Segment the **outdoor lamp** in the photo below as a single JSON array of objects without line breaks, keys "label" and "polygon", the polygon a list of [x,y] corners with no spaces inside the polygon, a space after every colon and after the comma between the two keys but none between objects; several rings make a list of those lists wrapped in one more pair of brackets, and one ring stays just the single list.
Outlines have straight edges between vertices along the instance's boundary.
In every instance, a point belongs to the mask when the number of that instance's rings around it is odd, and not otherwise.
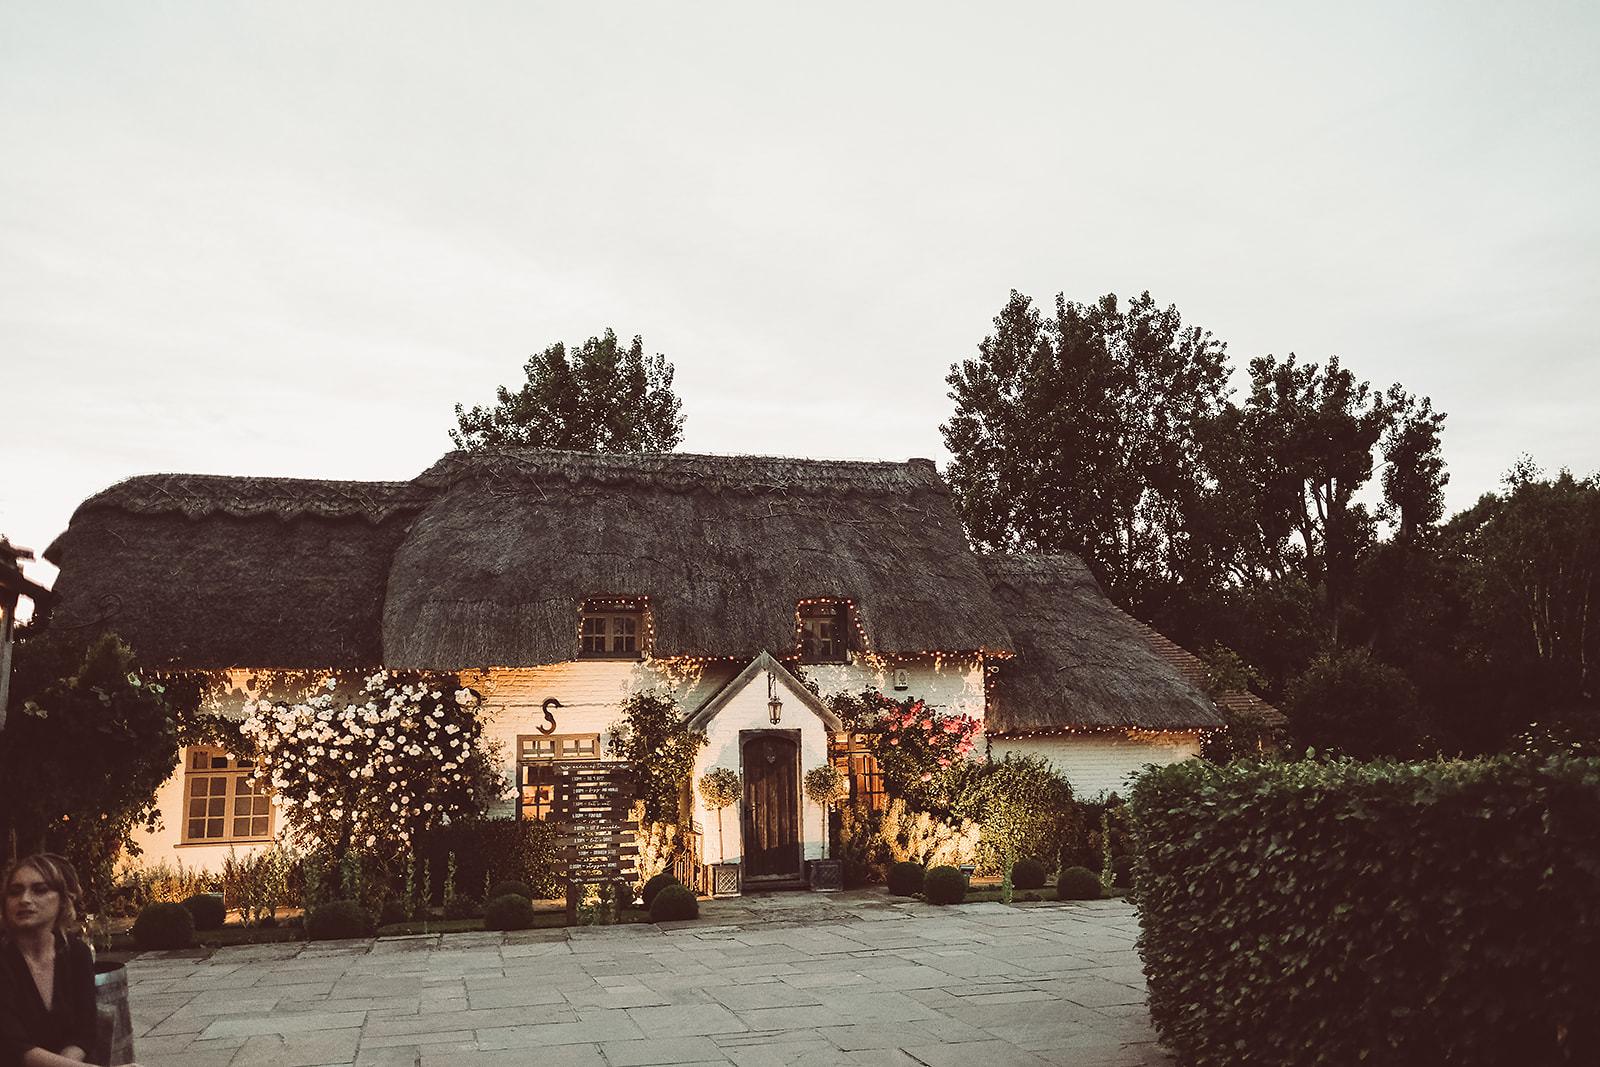
[{"label": "outdoor lamp", "polygon": [[768,677],[769,698],[768,700],[769,718],[771,725],[777,725],[781,722],[782,702],[775,692],[775,679],[770,671]]}]

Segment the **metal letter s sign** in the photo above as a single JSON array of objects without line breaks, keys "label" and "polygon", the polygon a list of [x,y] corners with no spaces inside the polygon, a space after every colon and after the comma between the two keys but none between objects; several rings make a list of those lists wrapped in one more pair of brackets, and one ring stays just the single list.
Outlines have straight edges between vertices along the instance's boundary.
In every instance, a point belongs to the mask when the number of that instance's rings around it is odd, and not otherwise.
[{"label": "metal letter s sign", "polygon": [[541,725],[535,728],[542,734],[550,734],[556,729],[557,725],[556,719],[552,712],[552,708],[562,708],[560,701],[552,697],[543,701],[542,708],[546,725]]}]

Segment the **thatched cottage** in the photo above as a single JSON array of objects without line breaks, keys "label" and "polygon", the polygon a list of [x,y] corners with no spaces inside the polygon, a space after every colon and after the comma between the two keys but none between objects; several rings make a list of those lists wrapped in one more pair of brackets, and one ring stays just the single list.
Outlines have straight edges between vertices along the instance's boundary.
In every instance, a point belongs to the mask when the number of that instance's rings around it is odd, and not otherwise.
[{"label": "thatched cottage", "polygon": [[[869,686],[983,720],[987,753],[1032,752],[1048,757],[1085,795],[1116,789],[1137,766],[1196,755],[1202,734],[1224,722],[1191,669],[1106,599],[1085,566],[1072,557],[985,556],[972,551],[932,462],[855,462],[670,454],[616,456],[508,449],[451,453],[411,482],[349,482],[162,474],[131,478],[87,500],[46,555],[60,567],[52,626],[102,626],[122,634],[149,667],[209,672],[226,679],[379,667],[473,672],[485,700],[486,732],[501,741],[518,813],[540,818],[547,802],[540,771],[553,761],[604,759],[604,735],[626,696],[647,687],[668,691],[710,736],[696,773],[724,765],[744,775],[745,795],[721,857],[713,834],[707,861],[743,862],[749,883],[794,881],[819,850],[823,814],[801,795],[799,776],[829,759],[851,767],[859,791],[873,788],[869,762],[804,678],[824,696]],[[280,828],[243,768],[219,751],[191,750],[160,797],[165,829],[144,843],[147,857],[215,867],[228,846],[258,843]],[[695,823],[714,826],[713,815],[696,806]]]}]

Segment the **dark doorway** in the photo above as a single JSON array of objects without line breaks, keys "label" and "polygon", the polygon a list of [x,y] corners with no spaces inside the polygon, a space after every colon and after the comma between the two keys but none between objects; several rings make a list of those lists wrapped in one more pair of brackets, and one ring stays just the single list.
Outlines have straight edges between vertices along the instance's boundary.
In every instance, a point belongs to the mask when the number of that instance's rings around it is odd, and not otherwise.
[{"label": "dark doorway", "polygon": [[743,831],[744,875],[747,883],[797,881],[802,878],[802,859],[799,814],[799,746],[796,737],[780,732],[757,732],[745,737],[742,748],[744,779]]}]

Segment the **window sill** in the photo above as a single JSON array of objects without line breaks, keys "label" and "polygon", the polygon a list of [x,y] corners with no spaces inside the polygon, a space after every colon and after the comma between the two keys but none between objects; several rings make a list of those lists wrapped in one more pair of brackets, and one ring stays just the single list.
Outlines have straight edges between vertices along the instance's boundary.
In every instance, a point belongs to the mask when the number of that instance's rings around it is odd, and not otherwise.
[{"label": "window sill", "polygon": [[643,662],[645,658],[643,654],[638,652],[609,654],[605,653],[584,653],[580,652],[576,658],[580,661],[638,662]]},{"label": "window sill", "polygon": [[179,843],[172,847],[181,848],[225,847],[241,845],[270,844],[274,842],[274,837],[265,837],[261,838],[237,838],[201,841],[185,841]]}]

